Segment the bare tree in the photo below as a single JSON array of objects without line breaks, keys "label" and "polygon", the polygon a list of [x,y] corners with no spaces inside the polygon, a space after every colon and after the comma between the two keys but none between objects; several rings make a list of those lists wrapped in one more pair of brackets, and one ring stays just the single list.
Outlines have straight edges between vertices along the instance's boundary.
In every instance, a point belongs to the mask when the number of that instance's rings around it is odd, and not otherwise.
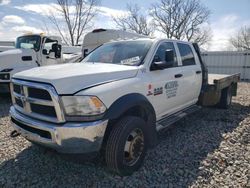
[{"label": "bare tree", "polygon": [[66,45],[67,44],[76,45],[79,43],[83,33],[85,30],[91,27],[91,24],[97,12],[96,4],[97,5],[99,4],[99,0],[57,0],[57,4],[54,8],[54,11],[50,11],[49,16],[50,21],[53,23],[62,38]]},{"label": "bare tree", "polygon": [[128,14],[115,17],[113,17],[113,21],[116,23],[117,27],[122,29],[125,30],[131,31],[139,34],[146,35],[152,35],[154,29],[152,26],[152,24],[148,21],[147,16],[146,14],[143,14],[142,15],[141,10],[137,4],[127,4],[127,8]]},{"label": "bare tree", "polygon": [[153,19],[155,25],[158,30],[163,33],[169,38],[174,39],[193,41],[203,44],[211,39],[211,34],[209,26],[203,27],[201,26],[208,25],[208,21],[210,14],[210,12],[207,7],[203,6],[199,0],[161,0],[160,2],[152,5],[150,13]]},{"label": "bare tree", "polygon": [[235,48],[240,51],[245,50],[250,50],[250,27],[242,27],[238,32],[236,36],[230,38],[230,42],[234,47]]},{"label": "bare tree", "polygon": [[190,39],[187,35],[187,40],[193,42],[197,43],[201,46],[205,47],[206,46],[208,47],[212,37],[212,31],[210,27],[208,26],[204,26],[202,27],[197,29],[195,33],[193,34],[191,38]]}]

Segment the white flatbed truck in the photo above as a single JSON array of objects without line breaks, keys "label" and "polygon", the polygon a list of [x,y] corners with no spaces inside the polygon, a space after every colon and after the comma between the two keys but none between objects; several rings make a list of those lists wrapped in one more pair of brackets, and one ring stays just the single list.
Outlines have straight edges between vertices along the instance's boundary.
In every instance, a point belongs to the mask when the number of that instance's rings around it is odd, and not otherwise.
[{"label": "white flatbed truck", "polygon": [[237,83],[240,78],[240,74],[230,75],[208,75],[206,66],[201,59],[198,45],[182,41],[162,39],[136,39],[105,43],[87,56],[81,63],[67,64],[35,68],[13,75],[11,89],[13,105],[10,110],[11,119],[16,135],[20,134],[28,140],[63,153],[98,153],[103,150],[107,166],[114,171],[122,175],[127,175],[138,169],[142,163],[149,147],[153,147],[157,139],[157,132],[203,106],[217,106],[221,108],[229,108],[233,96],[237,93]]}]

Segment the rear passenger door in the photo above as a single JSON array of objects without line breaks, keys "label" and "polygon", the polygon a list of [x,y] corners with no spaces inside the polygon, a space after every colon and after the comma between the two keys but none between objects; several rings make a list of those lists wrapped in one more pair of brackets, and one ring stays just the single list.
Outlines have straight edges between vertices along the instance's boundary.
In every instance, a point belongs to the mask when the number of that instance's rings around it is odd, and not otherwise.
[{"label": "rear passenger door", "polygon": [[200,64],[196,53],[192,46],[188,43],[185,43],[177,42],[177,46],[181,60],[182,66],[182,78],[181,83],[182,81],[182,87],[180,88],[180,92],[182,96],[181,98],[182,102],[182,108],[189,106],[196,103],[198,99],[200,93],[202,82],[202,73]]}]

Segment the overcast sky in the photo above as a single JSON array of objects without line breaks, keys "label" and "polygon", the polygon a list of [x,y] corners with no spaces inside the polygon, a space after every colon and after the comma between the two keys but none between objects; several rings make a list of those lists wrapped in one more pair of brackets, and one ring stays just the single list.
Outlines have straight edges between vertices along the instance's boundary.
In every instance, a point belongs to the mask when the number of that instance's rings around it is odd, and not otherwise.
[{"label": "overcast sky", "polygon": [[[0,0],[0,40],[15,40],[15,38],[21,34],[29,32],[43,32],[44,28],[44,23],[49,23],[45,13],[54,1],[44,0]],[[210,19],[210,22],[213,35],[209,50],[227,50],[229,45],[228,41],[229,37],[235,34],[240,27],[246,26],[250,26],[250,0],[201,0],[212,12]],[[116,28],[112,21],[112,16],[123,14],[126,8],[126,3],[137,3],[143,9],[147,10],[152,4],[160,0],[125,0],[121,1],[115,0],[102,0],[100,7],[100,14],[95,20],[94,28]]]}]

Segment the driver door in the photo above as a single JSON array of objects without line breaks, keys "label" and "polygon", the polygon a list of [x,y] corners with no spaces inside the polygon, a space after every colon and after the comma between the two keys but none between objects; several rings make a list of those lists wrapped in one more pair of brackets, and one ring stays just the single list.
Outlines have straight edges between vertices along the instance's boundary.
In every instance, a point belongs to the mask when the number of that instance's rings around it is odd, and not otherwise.
[{"label": "driver door", "polygon": [[174,64],[172,67],[161,70],[152,70],[149,72],[151,79],[151,84],[153,89],[151,98],[155,109],[156,109],[157,119],[158,120],[162,118],[168,114],[168,115],[175,112],[180,108],[182,100],[180,100],[180,97],[179,88],[182,87],[182,78],[177,76],[181,74],[182,68],[178,66],[178,62],[176,54],[176,50],[173,42],[162,42],[158,47],[158,48],[154,56],[153,63],[152,61],[151,67],[154,62],[165,61],[165,51],[168,50],[173,50],[174,52]]}]

